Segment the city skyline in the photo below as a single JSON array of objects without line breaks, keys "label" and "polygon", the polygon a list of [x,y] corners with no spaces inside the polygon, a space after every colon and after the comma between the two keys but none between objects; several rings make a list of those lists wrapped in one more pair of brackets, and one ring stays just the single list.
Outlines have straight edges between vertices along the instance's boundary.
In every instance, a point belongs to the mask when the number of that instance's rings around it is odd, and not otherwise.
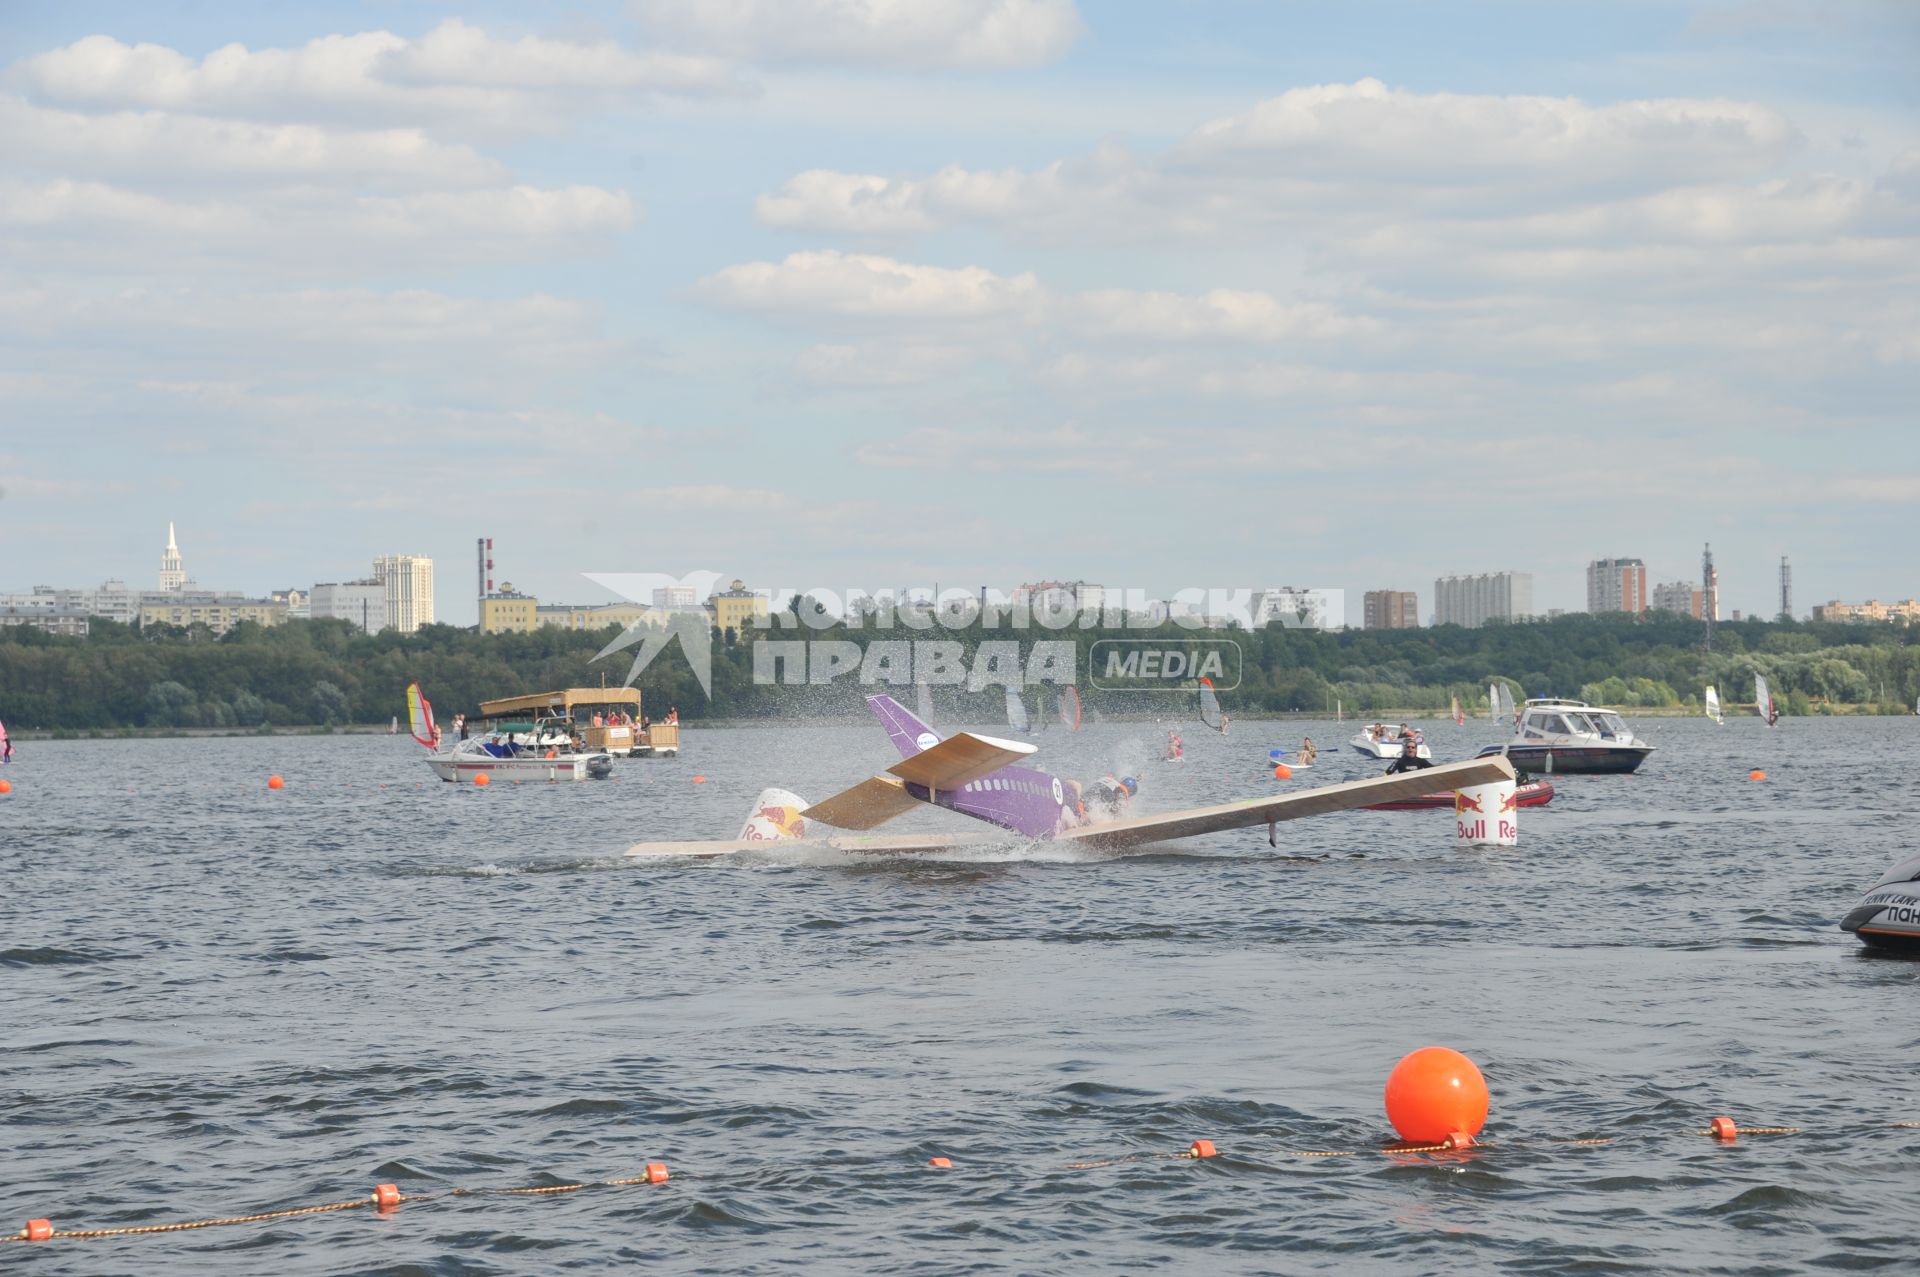
[{"label": "city skyline", "polygon": [[[590,0],[563,13],[492,5],[13,5],[0,44],[9,179],[1,193],[0,526],[9,554],[0,591],[150,579],[150,530],[178,520],[195,578],[248,594],[351,577],[397,546],[459,566],[475,534],[499,539],[500,578],[542,598],[594,602],[585,573],[716,571],[762,582],[1000,584],[1063,573],[1166,593],[1191,584],[1287,582],[1346,590],[1351,625],[1367,589],[1430,590],[1437,577],[1513,570],[1534,576],[1538,611],[1582,609],[1587,562],[1628,551],[1656,582],[1693,579],[1702,541],[1719,554],[1723,615],[1777,612],[1779,558],[1791,555],[1801,615],[1823,600],[1906,596],[1907,514],[1920,495],[1920,112],[1906,88],[1920,52],[1920,8],[1648,0],[1582,14],[1560,6],[1376,3],[1330,9],[932,0],[913,6]],[[472,625],[474,599],[440,582],[443,619]]]}]

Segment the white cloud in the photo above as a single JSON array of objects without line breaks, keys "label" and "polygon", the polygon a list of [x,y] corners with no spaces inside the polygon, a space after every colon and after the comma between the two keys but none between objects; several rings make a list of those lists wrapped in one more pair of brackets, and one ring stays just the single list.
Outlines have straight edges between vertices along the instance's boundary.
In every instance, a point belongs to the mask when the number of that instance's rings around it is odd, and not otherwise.
[{"label": "white cloud", "polygon": [[633,53],[607,40],[589,44],[534,37],[504,40],[450,18],[416,41],[384,31],[319,37],[298,48],[251,49],[231,43],[197,60],[172,48],[146,43],[132,45],[98,34],[15,63],[8,78],[43,100],[90,107],[139,108],[271,119],[377,118],[382,121],[432,121],[462,127],[520,128],[550,122],[565,99],[620,93],[707,95],[740,91],[730,65],[684,54]]},{"label": "white cloud", "polygon": [[[1113,288],[1074,292],[1048,289],[1031,272],[1007,277],[978,266],[952,268],[908,263],[885,256],[824,251],[794,253],[779,263],[757,262],[730,266],[701,281],[699,291],[708,301],[733,308],[802,316],[939,323],[986,320],[1056,331],[1097,340],[1168,343],[1229,342],[1268,344],[1302,341],[1347,341],[1380,335],[1386,326],[1371,316],[1348,314],[1321,302],[1287,303],[1261,291],[1218,289],[1195,295]],[[820,372],[857,358],[856,347],[826,346],[804,356],[803,371]]]},{"label": "white cloud", "polygon": [[755,203],[759,221],[780,228],[872,236],[900,236],[959,224],[989,224],[1023,237],[1097,236],[1123,240],[1175,235],[1205,238],[1278,224],[1311,226],[1337,217],[1375,226],[1418,217],[1502,216],[1589,206],[1593,201],[1765,176],[1798,144],[1799,134],[1785,117],[1762,105],[1714,100],[1641,100],[1596,107],[1571,99],[1414,93],[1369,80],[1291,90],[1242,112],[1203,123],[1162,156],[1140,157],[1114,143],[1036,169],[974,170],[951,164],[924,178],[807,170]]},{"label": "white cloud", "polygon": [[1322,303],[1285,304],[1265,292],[1217,289],[1195,296],[1163,292],[1142,292],[1120,289],[1103,289],[1079,293],[1073,300],[1077,328],[1088,335],[1164,343],[1230,341],[1272,344],[1301,340],[1346,340],[1379,334],[1387,327],[1378,318],[1348,314]]},{"label": "white cloud", "polygon": [[767,64],[787,62],[978,68],[1039,66],[1061,59],[1081,33],[1082,23],[1072,0],[632,0],[632,15],[663,42],[702,52]]},{"label": "white cloud", "polygon": [[1596,107],[1572,98],[1424,93],[1391,88],[1370,77],[1353,83],[1294,88],[1238,114],[1201,124],[1174,150],[1168,162],[1177,169],[1245,170],[1249,166],[1297,175],[1303,168],[1316,177],[1355,176],[1374,181],[1420,180],[1452,186],[1478,185],[1489,178],[1535,180],[1588,185],[1747,176],[1763,173],[1800,140],[1788,119],[1762,105],[1714,99],[1642,99]]},{"label": "white cloud", "polygon": [[912,264],[877,255],[845,254],[831,250],[791,254],[781,263],[752,262],[727,267],[699,282],[699,293],[716,304],[746,309],[865,318],[978,319],[1031,309],[1040,294],[1039,282],[1029,273],[1007,278],[977,266],[950,268]]},{"label": "white cloud", "polygon": [[[77,369],[115,384],[143,377],[212,395],[235,383],[230,374],[201,371],[244,367],[253,379],[345,381],[368,372],[404,372],[417,379],[463,386],[500,373],[563,377],[607,360],[631,360],[634,353],[603,335],[598,307],[542,294],[495,300],[463,298],[425,289],[382,291],[367,288],[258,291],[186,287],[53,287],[0,280],[0,329],[11,348],[54,372]],[[123,352],[104,370],[92,361],[99,348]]]},{"label": "white cloud", "polygon": [[98,182],[60,178],[42,181],[0,180],[0,245],[43,262],[57,257],[81,269],[232,268],[337,277],[342,259],[366,265],[461,266],[591,247],[601,237],[631,228],[641,212],[628,194],[587,186],[546,189],[523,185],[492,189],[365,195],[340,190],[289,188],[246,197],[154,194]]},{"label": "white cloud", "polygon": [[332,129],[306,124],[266,124],[152,110],[91,114],[36,106],[16,96],[0,94],[0,160],[15,168],[152,181],[173,185],[198,180],[258,184],[351,181],[386,187],[501,185],[509,179],[505,166],[468,146],[435,141],[419,129]]}]

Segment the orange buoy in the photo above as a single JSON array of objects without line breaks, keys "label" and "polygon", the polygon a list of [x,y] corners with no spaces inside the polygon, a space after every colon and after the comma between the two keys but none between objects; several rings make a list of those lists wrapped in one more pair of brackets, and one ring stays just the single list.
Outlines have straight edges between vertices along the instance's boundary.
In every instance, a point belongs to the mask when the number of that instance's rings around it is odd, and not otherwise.
[{"label": "orange buoy", "polygon": [[1466,1055],[1446,1047],[1428,1046],[1409,1053],[1396,1065],[1385,1084],[1384,1101],[1389,1120],[1403,1139],[1423,1143],[1445,1143],[1459,1134],[1478,1135],[1485,1123],[1489,1105],[1489,1091],[1477,1066]]},{"label": "orange buoy", "polygon": [[1291,769],[1283,763],[1275,766],[1273,775],[1275,779],[1290,779],[1292,774]]},{"label": "orange buoy", "polygon": [[0,779],[0,795],[10,794],[12,787],[9,781]]},{"label": "orange buoy", "polygon": [[270,790],[280,790],[285,787],[285,783],[282,777],[276,774],[269,777],[267,784]]},{"label": "orange buoy", "polygon": [[1754,769],[1749,774],[1750,781],[1760,782],[1768,779],[1767,773],[1759,769]]},{"label": "orange buoy", "polygon": [[391,1183],[384,1183],[376,1185],[371,1196],[371,1200],[376,1209],[383,1212],[395,1210],[401,1203],[402,1198],[397,1186]]},{"label": "orange buoy", "polygon": [[929,1159],[928,1164],[932,1168],[949,1169],[953,1166],[949,1158],[942,1156],[937,1156]]},{"label": "orange buoy", "polygon": [[693,783],[706,783],[707,778],[702,775],[696,775],[691,778]]},{"label": "orange buoy", "polygon": [[1215,1146],[1210,1140],[1202,1139],[1195,1139],[1190,1145],[1188,1152],[1193,1159],[1204,1159],[1218,1156]]},{"label": "orange buoy", "polygon": [[476,786],[483,787],[490,784],[490,777],[485,771],[475,773],[472,783]]},{"label": "orange buoy", "polygon": [[22,1233],[26,1240],[33,1242],[43,1242],[51,1239],[54,1230],[50,1219],[41,1218],[28,1221]]},{"label": "orange buoy", "polygon": [[666,1182],[670,1177],[667,1165],[663,1162],[650,1162],[645,1165],[645,1176],[649,1183],[659,1183]]},{"label": "orange buoy", "polygon": [[1725,1116],[1716,1116],[1710,1123],[1711,1134],[1719,1141],[1725,1143],[1731,1143],[1736,1141],[1738,1136],[1738,1128],[1733,1118]]}]

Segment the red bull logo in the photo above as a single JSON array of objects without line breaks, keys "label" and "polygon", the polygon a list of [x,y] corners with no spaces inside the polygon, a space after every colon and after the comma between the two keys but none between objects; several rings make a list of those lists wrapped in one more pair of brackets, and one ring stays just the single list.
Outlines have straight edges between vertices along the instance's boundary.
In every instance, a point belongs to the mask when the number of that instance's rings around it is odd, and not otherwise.
[{"label": "red bull logo", "polygon": [[[800,837],[804,835],[805,823],[799,808],[788,806],[769,806],[759,807],[749,824],[751,829],[770,828],[776,831],[774,837]],[[764,836],[751,833],[748,836]]]},{"label": "red bull logo", "polygon": [[1476,814],[1484,814],[1480,796],[1470,796],[1461,791],[1456,791],[1454,798],[1454,809],[1457,816],[1462,813],[1470,811]]}]

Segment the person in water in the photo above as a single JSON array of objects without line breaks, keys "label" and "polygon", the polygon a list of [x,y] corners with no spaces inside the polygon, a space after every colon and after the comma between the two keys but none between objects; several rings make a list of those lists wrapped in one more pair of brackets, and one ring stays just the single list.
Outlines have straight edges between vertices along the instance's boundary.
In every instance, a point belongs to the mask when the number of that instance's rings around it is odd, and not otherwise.
[{"label": "person in water", "polygon": [[1177,731],[1169,730],[1165,758],[1169,760],[1184,758],[1184,744]]},{"label": "person in water", "polygon": [[1132,776],[1117,779],[1110,775],[1103,777],[1093,785],[1087,796],[1088,803],[1095,815],[1104,820],[1121,819],[1126,813],[1132,799],[1138,792],[1138,781]]}]

